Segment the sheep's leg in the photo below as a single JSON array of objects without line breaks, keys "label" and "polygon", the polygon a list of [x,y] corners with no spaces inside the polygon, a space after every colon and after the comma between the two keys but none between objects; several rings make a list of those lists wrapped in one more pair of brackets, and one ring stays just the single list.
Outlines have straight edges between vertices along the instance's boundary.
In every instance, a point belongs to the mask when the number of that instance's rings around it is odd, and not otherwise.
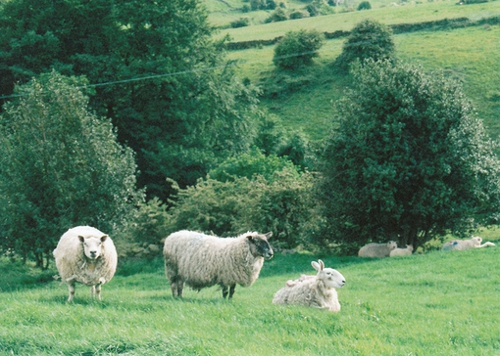
[{"label": "sheep's leg", "polygon": [[96,294],[98,300],[101,300],[101,292],[102,284],[100,283],[98,284],[97,284],[95,288]]},{"label": "sheep's leg", "polygon": [[235,289],[236,284],[232,284],[231,286],[230,284],[229,297],[228,299],[232,299],[233,295],[234,295]]},{"label": "sheep's leg", "polygon": [[228,286],[222,285],[222,293],[223,299],[227,299],[226,298],[228,295]]},{"label": "sheep's leg", "polygon": [[172,295],[174,298],[177,297],[177,284],[175,282],[171,282],[171,287]]},{"label": "sheep's leg", "polygon": [[177,278],[173,278],[171,282],[171,288],[173,297],[175,298],[177,297],[182,298],[183,285],[184,283],[181,279]]},{"label": "sheep's leg", "polygon": [[72,301],[75,294],[75,282],[73,281],[71,281],[68,283],[69,295],[67,302],[71,302]]},{"label": "sheep's leg", "polygon": [[179,279],[177,283],[177,294],[179,298],[182,298],[183,287],[184,283],[183,280]]},{"label": "sheep's leg", "polygon": [[96,289],[94,285],[90,287],[90,292],[92,300],[95,296],[96,290]]}]

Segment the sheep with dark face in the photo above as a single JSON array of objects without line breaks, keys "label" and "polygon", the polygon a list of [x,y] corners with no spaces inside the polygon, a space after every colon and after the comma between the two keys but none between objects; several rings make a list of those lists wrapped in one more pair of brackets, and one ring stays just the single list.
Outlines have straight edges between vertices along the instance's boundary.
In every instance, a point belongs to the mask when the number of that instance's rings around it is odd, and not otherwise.
[{"label": "sheep with dark face", "polygon": [[173,297],[182,297],[184,283],[196,290],[199,290],[216,285],[222,286],[222,297],[232,299],[237,283],[246,288],[252,285],[258,277],[265,259],[273,258],[273,251],[267,239],[273,234],[260,234],[256,232],[248,232],[237,237],[227,238],[206,235],[198,232],[184,230],[171,234],[166,238],[163,251],[167,278],[170,282]]},{"label": "sheep with dark face", "polygon": [[70,229],[62,235],[56,248],[53,253],[58,271],[63,282],[67,283],[69,290],[68,302],[72,302],[75,292],[75,284],[78,282],[91,287],[91,295],[101,300],[101,288],[103,284],[109,282],[115,274],[117,265],[117,254],[116,249],[110,237],[97,229],[87,226],[81,226]]},{"label": "sheep with dark face", "polygon": [[308,306],[327,310],[333,312],[339,312],[341,307],[338,298],[336,288],[342,288],[345,284],[345,279],[341,273],[334,269],[330,268],[326,268],[322,260],[318,260],[318,262],[312,260],[311,264],[318,272],[316,276],[302,275],[299,279],[292,281],[287,281],[286,286],[276,292],[273,299],[273,303],[278,304],[294,304]]}]

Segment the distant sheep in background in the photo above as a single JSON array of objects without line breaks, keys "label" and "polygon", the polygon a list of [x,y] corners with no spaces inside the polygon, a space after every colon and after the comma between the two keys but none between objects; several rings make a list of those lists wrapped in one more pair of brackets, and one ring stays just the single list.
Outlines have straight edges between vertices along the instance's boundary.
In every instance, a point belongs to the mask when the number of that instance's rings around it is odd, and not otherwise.
[{"label": "distant sheep in background", "polygon": [[237,237],[229,238],[222,238],[186,230],[172,233],[166,238],[163,251],[164,255],[166,275],[171,284],[172,293],[174,297],[181,297],[184,283],[197,290],[216,285],[221,285],[223,298],[232,298],[236,284],[246,287],[252,285],[258,277],[265,259],[273,258],[273,251],[267,240],[273,233],[263,235],[256,232],[248,232]]},{"label": "distant sheep in background", "polygon": [[318,272],[316,276],[310,276],[302,275],[300,279],[293,281],[287,281],[287,285],[275,293],[272,303],[279,304],[294,304],[307,306],[324,309],[334,312],[340,311],[340,306],[335,288],[342,288],[345,284],[345,278],[337,270],[329,268],[324,268],[324,262],[318,259],[318,263],[314,261],[310,263]]},{"label": "distant sheep in background", "polygon": [[390,241],[387,243],[371,243],[364,246],[359,250],[358,255],[359,257],[380,258],[389,257],[391,251],[398,247],[395,241]]},{"label": "distant sheep in background", "polygon": [[390,257],[403,256],[407,255],[411,255],[413,251],[413,246],[411,245],[406,245],[408,246],[404,249],[400,248],[396,248],[391,251],[390,253]]},{"label": "distant sheep in background", "polygon": [[486,242],[483,244],[481,244],[482,240],[482,238],[478,236],[474,236],[470,239],[466,240],[455,240],[447,242],[443,245],[442,249],[443,251],[458,250],[465,250],[473,248],[481,248],[489,246],[495,246],[495,244],[491,242]]},{"label": "distant sheep in background", "polygon": [[63,282],[67,283],[69,290],[69,296],[67,301],[71,302],[75,293],[75,284],[78,282],[91,287],[91,295],[101,300],[101,288],[103,284],[109,282],[115,274],[118,260],[116,249],[113,242],[110,237],[97,229],[87,226],[80,226],[70,229],[62,235],[58,244],[53,253],[58,271]]}]

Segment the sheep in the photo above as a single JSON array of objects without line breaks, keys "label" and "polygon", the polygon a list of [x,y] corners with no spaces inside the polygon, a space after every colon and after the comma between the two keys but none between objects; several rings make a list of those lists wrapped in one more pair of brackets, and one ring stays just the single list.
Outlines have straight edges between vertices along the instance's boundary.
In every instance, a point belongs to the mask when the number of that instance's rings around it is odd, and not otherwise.
[{"label": "sheep", "polygon": [[390,257],[400,256],[411,255],[413,250],[413,246],[411,245],[407,245],[407,246],[405,249],[401,248],[396,248],[391,251],[390,252]]},{"label": "sheep", "polygon": [[198,232],[184,230],[173,233],[166,238],[163,249],[166,277],[170,281],[173,298],[182,298],[184,282],[193,289],[198,291],[218,284],[222,289],[222,297],[232,299],[237,284],[246,287],[251,286],[257,279],[265,259],[273,258],[273,251],[267,239],[272,236],[272,232],[263,235],[256,232],[247,232],[237,237],[223,238],[203,234]]},{"label": "sheep", "polygon": [[318,272],[316,276],[312,276],[302,275],[300,279],[293,281],[287,281],[286,286],[276,292],[272,302],[275,304],[294,304],[308,306],[327,310],[333,312],[339,312],[341,308],[335,288],[341,288],[346,284],[345,279],[341,273],[334,269],[326,268],[322,260],[318,260],[318,262],[314,261],[311,262],[312,267]]},{"label": "sheep", "polygon": [[55,259],[57,269],[62,280],[68,285],[69,291],[69,296],[66,302],[72,302],[75,292],[75,286],[76,282],[89,286],[92,298],[97,297],[101,301],[101,288],[103,284],[109,282],[115,274],[116,270],[118,257],[114,243],[110,237],[97,229],[89,226],[79,226],[70,229],[65,233],[61,237],[56,248],[53,252]]},{"label": "sheep", "polygon": [[377,258],[389,257],[391,251],[398,247],[395,241],[390,241],[382,244],[378,243],[371,243],[364,246],[359,250],[358,255],[360,257],[379,257]]},{"label": "sheep", "polygon": [[467,240],[455,240],[447,242],[443,245],[442,249],[443,251],[458,250],[465,250],[473,248],[481,248],[489,246],[495,246],[495,244],[491,242],[486,242],[483,244],[481,244],[482,240],[482,238],[478,236],[472,236],[472,238]]}]

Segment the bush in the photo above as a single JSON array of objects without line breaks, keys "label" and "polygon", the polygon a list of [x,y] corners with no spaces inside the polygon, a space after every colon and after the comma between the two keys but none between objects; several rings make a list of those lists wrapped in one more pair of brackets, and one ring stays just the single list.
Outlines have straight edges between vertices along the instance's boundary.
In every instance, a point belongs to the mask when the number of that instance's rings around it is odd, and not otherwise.
[{"label": "bush", "polygon": [[271,183],[262,176],[255,176],[252,180],[245,178],[236,178],[232,181],[221,182],[210,178],[203,180],[199,180],[196,186],[181,189],[177,186],[177,198],[173,206],[169,211],[169,219],[166,229],[167,234],[182,229],[190,229],[210,233],[214,233],[220,236],[235,236],[247,231],[273,232],[273,246],[280,248],[293,248],[300,244],[307,244],[307,236],[303,232],[310,229],[309,223],[314,216],[313,212],[316,205],[311,198],[315,177],[309,173],[297,174],[296,170],[286,168],[275,173]]},{"label": "bush", "polygon": [[242,154],[238,156],[227,159],[216,168],[209,172],[209,176],[212,178],[223,182],[235,180],[237,178],[245,177],[251,179],[256,175],[260,175],[268,181],[273,181],[274,172],[280,171],[286,168],[290,170],[290,172],[295,170],[298,173],[297,169],[291,161],[283,157],[279,157],[272,154],[266,157],[259,149],[255,148],[247,153]]},{"label": "bush", "polygon": [[313,58],[318,56],[318,51],[322,46],[324,42],[324,36],[316,30],[302,30],[298,31],[293,31],[286,33],[282,40],[276,45],[274,53],[273,62],[277,67],[294,70],[302,66],[310,65]]},{"label": "bush", "polygon": [[311,17],[318,16],[319,14],[319,10],[316,6],[312,4],[308,4],[305,9],[309,14]]},{"label": "bush", "polygon": [[357,9],[358,11],[363,10],[367,10],[371,9],[371,5],[369,1],[363,1],[358,5]]},{"label": "bush", "polygon": [[366,59],[380,60],[385,59],[389,59],[394,57],[395,46],[390,28],[373,20],[364,20],[356,25],[352,30],[350,35],[344,44],[342,53],[336,60],[337,66],[344,70],[348,70],[349,66],[353,63],[358,60],[362,63]]},{"label": "bush", "polygon": [[264,21],[267,23],[285,21],[288,19],[288,18],[285,12],[282,8],[278,8],[270,15],[271,16]]},{"label": "bush", "polygon": [[289,18],[292,20],[297,19],[301,19],[309,16],[309,13],[306,14],[305,12],[301,11],[295,11],[291,13],[290,12]]},{"label": "bush", "polygon": [[244,27],[249,25],[250,21],[248,17],[244,17],[246,18],[241,18],[237,20],[231,22],[230,24],[231,28],[237,28]]}]

